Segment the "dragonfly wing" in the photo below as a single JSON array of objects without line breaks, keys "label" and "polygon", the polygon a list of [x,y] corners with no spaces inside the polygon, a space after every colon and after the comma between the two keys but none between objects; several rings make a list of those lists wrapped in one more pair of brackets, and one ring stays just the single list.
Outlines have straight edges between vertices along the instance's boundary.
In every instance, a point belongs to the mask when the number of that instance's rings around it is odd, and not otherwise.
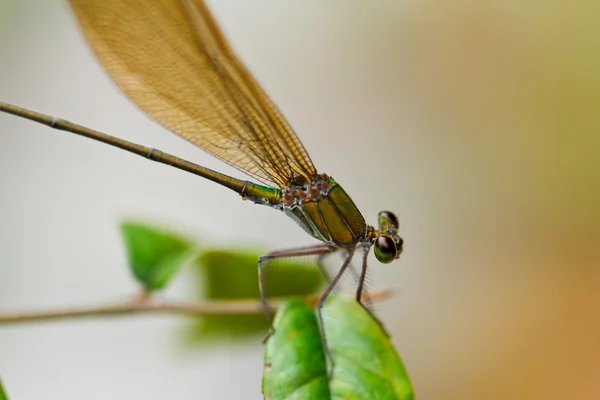
[{"label": "dragonfly wing", "polygon": [[284,187],[291,181],[310,180],[317,172],[306,151],[288,123],[244,65],[236,56],[204,2],[200,0],[70,0],[71,5],[93,50],[107,72],[123,92],[146,113],[173,132],[262,182]]}]

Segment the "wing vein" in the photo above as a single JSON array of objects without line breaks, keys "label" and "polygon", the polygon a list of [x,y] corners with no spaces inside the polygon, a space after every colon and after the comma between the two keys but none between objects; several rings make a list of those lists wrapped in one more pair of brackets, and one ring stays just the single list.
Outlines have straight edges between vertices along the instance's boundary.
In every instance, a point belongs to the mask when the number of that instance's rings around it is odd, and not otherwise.
[{"label": "wing vein", "polygon": [[284,117],[233,51],[206,4],[201,0],[69,0],[84,33],[94,52],[117,86],[142,110],[171,131],[263,183],[281,187],[309,180],[316,174],[316,169],[302,144]]}]

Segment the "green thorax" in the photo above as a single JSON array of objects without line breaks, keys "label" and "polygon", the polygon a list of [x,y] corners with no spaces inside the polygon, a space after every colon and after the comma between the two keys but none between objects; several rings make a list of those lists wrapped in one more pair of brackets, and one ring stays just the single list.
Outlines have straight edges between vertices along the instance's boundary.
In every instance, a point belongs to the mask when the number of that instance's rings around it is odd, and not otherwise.
[{"label": "green thorax", "polygon": [[244,198],[259,204],[269,205],[282,211],[296,222],[308,233],[315,238],[333,246],[352,247],[365,238],[367,233],[367,226],[364,218],[352,200],[340,185],[332,178],[323,174],[314,177],[310,183],[292,185],[282,190],[256,184],[247,181],[240,193]]},{"label": "green thorax", "polygon": [[[298,189],[295,193],[296,201],[289,201],[285,204],[286,196],[285,189],[282,197],[282,211],[298,223],[310,235],[328,244],[344,247],[353,247],[365,237],[367,228],[364,218],[354,203],[345,191],[334,179],[322,174],[317,177],[308,187],[305,192],[308,196],[298,198]],[[314,190],[316,185],[318,194]]]}]

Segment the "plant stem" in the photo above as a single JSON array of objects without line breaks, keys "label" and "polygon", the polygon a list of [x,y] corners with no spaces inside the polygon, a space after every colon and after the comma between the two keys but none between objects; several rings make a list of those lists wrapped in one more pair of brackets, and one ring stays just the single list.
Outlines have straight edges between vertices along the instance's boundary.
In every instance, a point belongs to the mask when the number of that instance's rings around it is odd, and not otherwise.
[{"label": "plant stem", "polygon": [[[5,312],[0,311],[0,325],[53,320],[111,316],[118,316],[149,313],[176,314],[193,317],[198,316],[232,314],[258,314],[264,312],[261,302],[257,300],[231,300],[196,302],[157,301],[150,298],[142,298],[138,297],[133,300],[118,303],[89,306],[72,307],[44,310]],[[391,289],[372,292],[368,294],[369,300],[374,301],[382,300],[393,294]],[[316,305],[320,297],[319,294],[303,298],[310,305]],[[279,308],[286,299],[276,299],[268,302],[272,308]]]}]

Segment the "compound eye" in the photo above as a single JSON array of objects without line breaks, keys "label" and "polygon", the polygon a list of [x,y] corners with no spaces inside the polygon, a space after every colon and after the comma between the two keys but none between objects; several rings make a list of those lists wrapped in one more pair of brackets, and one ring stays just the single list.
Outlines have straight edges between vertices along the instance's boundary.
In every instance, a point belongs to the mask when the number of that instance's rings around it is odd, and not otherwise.
[{"label": "compound eye", "polygon": [[404,242],[402,238],[400,237],[398,237],[396,242],[396,246],[397,250],[398,253],[396,257],[398,258],[403,251],[403,246]]},{"label": "compound eye", "polygon": [[386,226],[391,226],[395,228],[397,231],[399,228],[399,222],[398,218],[395,214],[390,211],[381,211],[378,215],[378,221],[380,228],[380,229]]},{"label": "compound eye", "polygon": [[374,244],[374,252],[377,259],[382,263],[390,263],[397,257],[398,251],[396,244],[392,238],[388,236],[379,236],[376,240]]}]

